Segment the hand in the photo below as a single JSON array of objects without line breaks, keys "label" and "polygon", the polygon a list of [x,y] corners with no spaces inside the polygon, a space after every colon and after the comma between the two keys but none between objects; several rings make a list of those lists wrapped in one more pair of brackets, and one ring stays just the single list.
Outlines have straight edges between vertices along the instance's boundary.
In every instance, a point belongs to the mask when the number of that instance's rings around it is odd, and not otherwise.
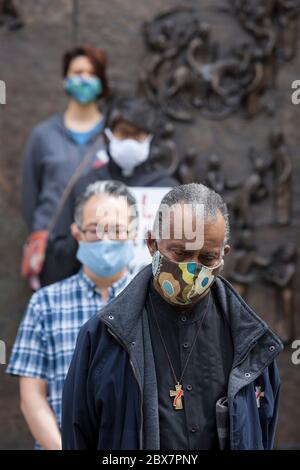
[{"label": "hand", "polygon": [[36,231],[30,234],[25,243],[23,251],[23,255],[21,269],[21,273],[23,277],[29,278],[34,277],[39,275],[42,270],[45,258],[49,233],[45,229],[40,231]]}]

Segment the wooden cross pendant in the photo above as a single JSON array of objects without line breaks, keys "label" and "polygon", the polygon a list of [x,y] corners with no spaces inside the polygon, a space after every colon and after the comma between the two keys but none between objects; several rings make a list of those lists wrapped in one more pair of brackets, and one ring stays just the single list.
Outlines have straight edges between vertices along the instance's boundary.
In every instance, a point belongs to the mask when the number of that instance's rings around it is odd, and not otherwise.
[{"label": "wooden cross pendant", "polygon": [[170,397],[174,397],[173,404],[173,405],[176,410],[180,410],[183,409],[182,396],[183,398],[184,393],[182,389],[182,385],[178,383],[178,384],[175,385],[175,389],[177,390],[170,390]]},{"label": "wooden cross pendant", "polygon": [[265,394],[262,390],[262,386],[261,388],[260,386],[255,388],[255,393],[256,397],[257,407],[260,408],[260,399],[265,396]]}]

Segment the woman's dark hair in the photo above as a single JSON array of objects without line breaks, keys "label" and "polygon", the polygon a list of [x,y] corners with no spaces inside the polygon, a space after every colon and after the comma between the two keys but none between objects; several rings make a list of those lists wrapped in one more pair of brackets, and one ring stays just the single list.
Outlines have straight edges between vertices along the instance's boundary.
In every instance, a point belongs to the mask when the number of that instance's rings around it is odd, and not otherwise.
[{"label": "woman's dark hair", "polygon": [[100,97],[106,97],[109,93],[109,88],[107,78],[106,76],[107,58],[106,54],[100,49],[90,45],[82,45],[73,48],[69,50],[63,55],[62,68],[63,77],[65,78],[67,76],[69,67],[72,60],[80,56],[84,56],[88,58],[93,66],[95,75],[101,80],[103,89]]},{"label": "woman's dark hair", "polygon": [[110,129],[114,128],[118,121],[123,120],[128,122],[138,129],[142,130],[148,133],[155,133],[157,125],[157,117],[155,109],[151,106],[150,106],[148,102],[141,98],[129,96],[116,96],[111,102],[108,111],[107,124]]}]

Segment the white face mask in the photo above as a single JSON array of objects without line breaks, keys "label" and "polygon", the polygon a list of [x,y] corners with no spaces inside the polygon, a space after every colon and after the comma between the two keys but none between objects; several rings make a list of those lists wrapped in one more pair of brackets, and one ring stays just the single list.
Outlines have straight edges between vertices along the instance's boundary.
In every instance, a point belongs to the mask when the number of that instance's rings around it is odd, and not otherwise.
[{"label": "white face mask", "polygon": [[149,155],[152,136],[151,134],[141,142],[137,141],[133,139],[125,139],[121,140],[115,137],[111,131],[108,127],[105,131],[104,131],[109,140],[109,151],[110,155],[117,165],[122,169],[125,176],[130,176],[133,172],[135,167],[146,161]]}]

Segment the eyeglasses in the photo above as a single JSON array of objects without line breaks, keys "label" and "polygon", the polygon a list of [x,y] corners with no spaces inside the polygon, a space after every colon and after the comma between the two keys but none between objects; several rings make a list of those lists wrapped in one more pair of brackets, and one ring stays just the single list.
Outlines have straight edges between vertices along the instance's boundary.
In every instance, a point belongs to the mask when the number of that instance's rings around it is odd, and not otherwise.
[{"label": "eyeglasses", "polygon": [[97,227],[93,227],[95,228],[89,228],[85,229],[79,228],[79,229],[85,236],[87,242],[91,242],[100,241],[104,239],[105,238],[111,240],[125,240],[127,239],[129,234],[127,229],[115,227],[110,227],[110,230],[102,230],[104,229]]}]

